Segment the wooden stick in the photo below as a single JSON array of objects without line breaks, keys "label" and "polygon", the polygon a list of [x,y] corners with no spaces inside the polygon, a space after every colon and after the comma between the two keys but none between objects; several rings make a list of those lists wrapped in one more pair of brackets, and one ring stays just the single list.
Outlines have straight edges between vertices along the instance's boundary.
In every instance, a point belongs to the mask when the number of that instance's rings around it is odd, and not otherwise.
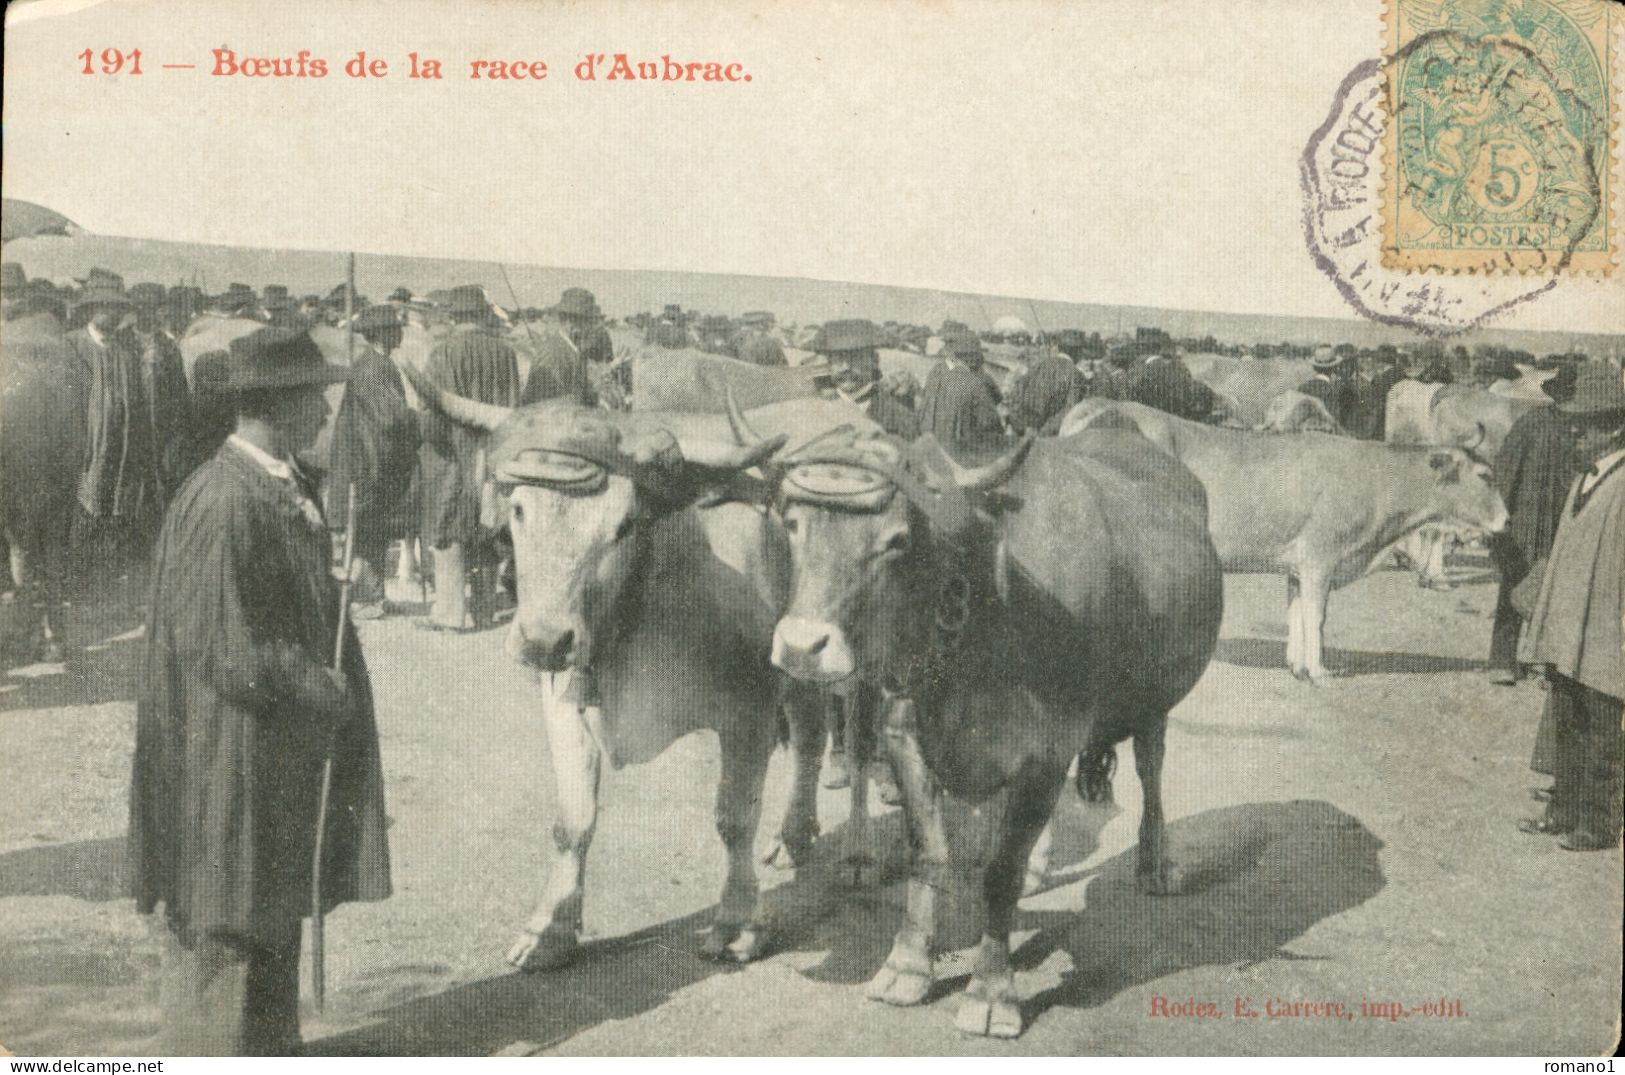
[{"label": "wooden stick", "polygon": [[[312,911],[312,985],[315,1008],[319,1013],[325,1007],[325,913],[322,882],[325,835],[332,786],[334,744],[330,742],[323,764],[319,798],[311,887]],[[342,561],[343,578],[341,584],[338,621],[332,666],[335,670],[342,670],[352,588],[351,571],[354,560],[356,521],[356,490],[353,482],[348,485],[346,521]]]}]

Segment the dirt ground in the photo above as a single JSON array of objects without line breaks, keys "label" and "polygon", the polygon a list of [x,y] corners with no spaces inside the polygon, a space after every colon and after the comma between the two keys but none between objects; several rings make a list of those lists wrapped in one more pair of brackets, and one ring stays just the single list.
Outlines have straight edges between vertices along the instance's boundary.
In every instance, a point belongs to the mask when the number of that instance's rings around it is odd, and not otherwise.
[{"label": "dirt ground", "polygon": [[[1382,571],[1333,596],[1328,663],[1345,673],[1323,690],[1296,683],[1284,669],[1284,585],[1272,577],[1229,577],[1223,642],[1206,676],[1172,716],[1165,781],[1172,853],[1190,880],[1185,895],[1153,899],[1134,890],[1132,846],[1140,809],[1129,746],[1122,747],[1114,808],[1063,799],[1061,853],[1051,887],[1023,901],[1015,955],[1029,1029],[1013,1044],[963,1037],[951,1017],[970,967],[961,953],[944,957],[928,1004],[906,1011],[865,1001],[862,986],[882,962],[901,913],[905,846],[895,810],[877,826],[890,871],[878,889],[843,887],[845,793],[823,791],[818,857],[796,874],[766,874],[774,953],[748,968],[720,967],[697,958],[698,935],[721,887],[723,860],[710,813],[718,759],[710,734],[685,739],[656,762],[609,775],[588,878],[587,943],[574,967],[542,976],[511,973],[501,959],[531,904],[549,824],[549,767],[526,676],[502,656],[499,633],[454,637],[414,631],[405,617],[362,624],[382,728],[396,895],[382,904],[345,907],[329,918],[328,1012],[303,1021],[310,1051],[328,1054],[1473,1054],[1597,1055],[1612,1050],[1620,1005],[1621,854],[1573,854],[1513,828],[1535,810],[1527,761],[1543,696],[1538,683],[1496,688],[1483,673],[1495,589],[1481,559],[1459,558],[1453,592],[1422,591],[1401,571]],[[133,582],[76,609],[69,630],[96,644],[65,670],[14,668],[0,682],[0,1045],[18,1054],[139,1055],[155,1049],[158,944],[120,889],[139,640],[124,634],[139,622]],[[770,773],[761,845],[767,847],[788,789],[782,755]],[[969,856],[998,803],[957,811]],[[1274,1014],[1293,1001],[1346,1003],[1348,1018]],[[1218,1018],[1173,1015],[1189,1002],[1213,1002]],[[1361,1002],[1397,1002],[1414,1014],[1389,1019]],[[960,913],[951,933],[964,942],[975,923]]]}]

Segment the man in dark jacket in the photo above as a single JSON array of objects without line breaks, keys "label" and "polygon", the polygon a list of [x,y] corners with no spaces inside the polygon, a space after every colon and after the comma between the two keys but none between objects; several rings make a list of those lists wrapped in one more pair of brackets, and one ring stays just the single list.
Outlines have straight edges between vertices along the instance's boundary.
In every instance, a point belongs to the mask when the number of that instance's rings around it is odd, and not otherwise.
[{"label": "man in dark jacket", "polygon": [[992,381],[982,370],[984,354],[980,339],[969,330],[954,330],[944,337],[944,360],[928,374],[921,396],[919,412],[921,433],[931,433],[948,454],[961,463],[983,463],[1006,448],[1003,421],[998,411],[999,393]]},{"label": "man in dark jacket", "polygon": [[134,349],[139,353],[143,392],[153,433],[160,486],[160,504],[166,504],[189,473],[194,462],[190,440],[191,426],[191,396],[177,342],[164,326],[168,297],[162,285],[154,283],[136,283],[127,292],[134,312],[129,330]]},{"label": "man in dark jacket", "polygon": [[596,405],[598,398],[595,376],[613,359],[613,348],[602,325],[594,296],[583,288],[569,288],[564,291],[560,303],[548,310],[557,323],[540,333],[535,342],[536,352],[522,395],[522,402],[526,405],[544,400],[562,398],[588,406]]},{"label": "man in dark jacket", "polygon": [[[1507,528],[1491,537],[1490,552],[1500,577],[1489,655],[1491,681],[1510,686],[1520,678],[1516,652],[1523,620],[1512,603],[1512,593],[1536,564],[1548,556],[1568,489],[1581,468],[1568,417],[1555,406],[1541,406],[1524,413],[1513,423],[1494,462],[1494,478],[1510,515]],[[1557,403],[1572,397],[1576,371],[1571,367],[1541,386]]]},{"label": "man in dark jacket", "polygon": [[782,345],[773,334],[774,314],[766,311],[749,311],[740,316],[743,327],[734,340],[733,353],[740,360],[763,366],[783,367],[788,364]]},{"label": "man in dark jacket", "polygon": [[865,319],[844,319],[825,323],[812,340],[811,349],[829,362],[835,387],[842,396],[864,408],[868,414],[885,432],[912,441],[919,433],[918,420],[911,405],[912,385],[900,378],[882,378],[878,353],[883,338],[877,326]]},{"label": "man in dark jacket", "polygon": [[1393,387],[1408,377],[1406,371],[1400,362],[1400,355],[1391,346],[1378,349],[1377,360],[1378,368],[1363,391],[1364,400],[1362,421],[1355,434],[1363,438],[1380,441],[1385,440],[1387,398]]},{"label": "man in dark jacket", "polygon": [[133,336],[122,328],[131,308],[120,277],[104,270],[94,270],[74,310],[84,326],[65,337],[77,357],[89,387],[86,422],[87,442],[78,496],[93,535],[109,544],[108,551],[123,555],[144,552],[162,510],[158,448],[142,374],[142,359]]},{"label": "man in dark jacket", "polygon": [[1048,435],[1055,434],[1064,415],[1088,393],[1088,383],[1070,357],[1059,350],[1048,350],[1033,360],[1012,391],[1008,402],[1012,428],[1018,431],[1031,430]]},{"label": "man in dark jacket", "polygon": [[[423,538],[434,550],[435,600],[430,616],[418,622],[426,629],[456,631],[487,626],[494,615],[497,554],[495,543],[482,527],[480,507],[481,487],[476,473],[480,450],[479,435],[427,411],[423,423]],[[493,313],[482,289],[475,284],[453,288],[449,297],[448,312],[453,324],[451,332],[431,353],[424,370],[430,380],[454,394],[487,403],[513,407],[520,402],[521,389],[514,347],[488,329]],[[472,608],[464,586],[473,589]]]},{"label": "man in dark jacket", "polygon": [[355,329],[367,345],[353,358],[344,395],[334,426],[328,480],[328,518],[336,526],[344,525],[349,487],[353,484],[356,494],[355,553],[360,574],[355,593],[357,618],[370,618],[384,612],[383,580],[379,573],[389,541],[412,531],[411,496],[421,440],[416,412],[409,405],[404,381],[392,355],[402,342],[403,332],[396,307],[387,304],[368,307],[356,316]]},{"label": "man in dark jacket", "polygon": [[1621,821],[1621,724],[1625,703],[1625,562],[1619,551],[1625,547],[1625,393],[1618,368],[1594,362],[1578,372],[1572,398],[1556,406],[1570,422],[1577,455],[1586,467],[1571,485],[1538,590],[1530,605],[1519,655],[1525,662],[1546,666],[1550,685],[1542,721],[1553,725],[1555,782],[1545,814],[1519,824],[1526,833],[1558,836],[1561,848],[1573,851],[1609,851],[1619,848]]},{"label": "man in dark jacket", "polygon": [[224,382],[237,402],[237,428],[213,459],[199,467],[179,491],[164,520],[155,560],[144,675],[138,702],[128,851],[138,911],[153,914],[161,905],[171,941],[165,954],[163,1051],[170,1055],[289,1055],[297,1051],[301,918],[309,913],[324,759],[333,760],[322,869],[324,907],[390,895],[381,768],[367,672],[354,631],[348,632],[342,671],[330,667],[339,613],[328,532],[311,484],[292,459],[313,442],[329,412],[321,388],[345,373],[325,363],[306,333],[267,327],[233,342]]}]

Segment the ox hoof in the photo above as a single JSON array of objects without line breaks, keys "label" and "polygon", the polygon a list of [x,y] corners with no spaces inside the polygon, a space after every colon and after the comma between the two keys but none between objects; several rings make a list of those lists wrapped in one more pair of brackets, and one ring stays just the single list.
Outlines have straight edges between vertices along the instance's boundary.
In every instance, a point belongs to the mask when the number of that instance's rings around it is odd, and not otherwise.
[{"label": "ox hoof", "polygon": [[751,925],[742,928],[718,923],[712,926],[707,932],[701,946],[701,953],[704,958],[715,961],[742,964],[752,962],[762,957],[766,950],[766,930],[759,926]]},{"label": "ox hoof", "polygon": [[861,889],[870,889],[879,887],[881,880],[881,864],[869,855],[852,855],[843,861],[840,874],[842,883],[847,887]]},{"label": "ox hoof", "polygon": [[1023,1021],[1018,1002],[1010,982],[995,986],[973,980],[957,1011],[955,1021],[957,1029],[967,1034],[996,1038],[1013,1039],[1022,1033]]},{"label": "ox hoof", "polygon": [[810,862],[817,836],[816,832],[804,840],[778,839],[761,859],[763,864],[776,870],[785,871],[794,870]]},{"label": "ox hoof", "polygon": [[1156,869],[1137,873],[1137,886],[1142,893],[1155,896],[1167,896],[1178,895],[1184,888],[1185,879],[1183,871],[1177,867],[1165,862]]},{"label": "ox hoof", "polygon": [[507,962],[521,971],[530,972],[541,972],[562,968],[573,961],[579,943],[573,931],[567,932],[550,927],[540,933],[527,930],[522,932],[508,953]]},{"label": "ox hoof", "polygon": [[870,1000],[897,1006],[914,1006],[923,1002],[933,983],[930,973],[917,970],[897,967],[888,962],[866,986],[865,995]]}]

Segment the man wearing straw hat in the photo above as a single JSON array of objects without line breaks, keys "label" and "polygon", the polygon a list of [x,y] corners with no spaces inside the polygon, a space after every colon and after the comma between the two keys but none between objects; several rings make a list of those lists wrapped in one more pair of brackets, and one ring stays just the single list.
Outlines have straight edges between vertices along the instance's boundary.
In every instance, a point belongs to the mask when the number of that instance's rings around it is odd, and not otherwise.
[{"label": "man wearing straw hat", "polygon": [[311,483],[293,459],[313,443],[329,412],[322,389],[346,374],[325,362],[306,332],[266,327],[231,342],[222,383],[236,401],[236,432],[185,482],[166,515],[156,553],[131,790],[129,860],[138,911],[163,912],[166,936],[162,1047],[168,1055],[291,1055],[299,1048],[298,1003],[301,918],[309,913],[324,760],[333,759],[322,865],[324,908],[391,894],[381,770],[368,673],[353,631],[346,638],[342,671],[329,666],[340,614],[329,535]]}]

